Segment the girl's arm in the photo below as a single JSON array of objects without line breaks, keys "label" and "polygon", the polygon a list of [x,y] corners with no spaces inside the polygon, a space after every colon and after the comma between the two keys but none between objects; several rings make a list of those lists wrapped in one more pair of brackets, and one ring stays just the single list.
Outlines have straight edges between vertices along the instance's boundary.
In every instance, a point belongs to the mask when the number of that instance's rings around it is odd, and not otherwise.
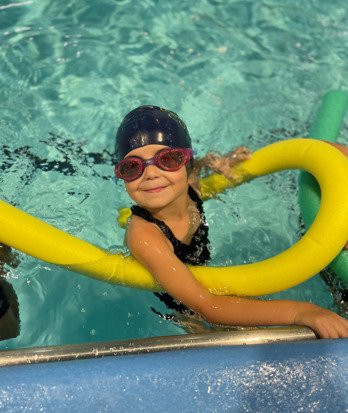
[{"label": "girl's arm", "polygon": [[[194,160],[194,166],[189,178],[190,185],[199,192],[199,179],[202,171],[208,171],[208,170],[225,175],[225,176],[233,181],[234,177],[231,173],[231,168],[237,164],[250,158],[252,152],[246,147],[242,146],[224,155],[221,155],[217,153],[209,153],[202,158]],[[348,147],[342,144],[325,141],[340,150],[344,155],[348,157]]]},{"label": "girl's arm", "polygon": [[217,153],[209,153],[202,158],[194,160],[194,166],[189,178],[189,183],[195,190],[199,192],[199,180],[202,171],[208,172],[208,170],[225,175],[228,179],[232,180],[235,178],[231,172],[231,168],[237,164],[250,158],[251,152],[248,148],[240,146],[235,149],[236,150],[231,151],[224,155],[221,155]]},{"label": "girl's arm", "polygon": [[169,242],[155,225],[144,221],[137,217],[133,217],[129,225],[126,237],[127,243],[133,256],[147,268],[156,279],[165,291],[199,314],[209,322],[222,325],[254,326],[277,325],[305,325],[309,327],[319,336],[323,338],[329,338],[348,337],[348,321],[334,313],[312,304],[285,300],[269,301],[257,300],[231,296],[218,296],[212,294],[196,280],[189,270],[175,255]]}]

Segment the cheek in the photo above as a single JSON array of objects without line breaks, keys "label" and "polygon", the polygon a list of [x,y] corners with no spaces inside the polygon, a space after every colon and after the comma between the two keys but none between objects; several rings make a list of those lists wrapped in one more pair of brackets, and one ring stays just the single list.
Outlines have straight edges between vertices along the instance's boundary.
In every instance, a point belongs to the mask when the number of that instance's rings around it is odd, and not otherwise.
[{"label": "cheek", "polygon": [[178,184],[182,183],[186,183],[188,179],[187,172],[185,167],[182,167],[181,169],[173,173],[174,172],[168,173],[166,173],[166,178],[172,183]]}]

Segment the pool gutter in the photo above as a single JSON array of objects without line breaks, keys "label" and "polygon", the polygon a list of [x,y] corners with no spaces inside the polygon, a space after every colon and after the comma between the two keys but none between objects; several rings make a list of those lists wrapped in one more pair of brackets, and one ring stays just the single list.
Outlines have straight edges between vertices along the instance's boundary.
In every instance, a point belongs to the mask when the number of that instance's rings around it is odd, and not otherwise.
[{"label": "pool gutter", "polygon": [[9,366],[52,362],[93,358],[134,354],[139,354],[177,350],[192,348],[202,348],[218,346],[249,345],[272,343],[304,341],[316,339],[315,335],[309,328],[303,327],[277,327],[275,328],[258,328],[228,331],[215,332],[200,334],[194,334],[171,336],[166,336],[120,341],[113,341],[66,345],[60,346],[38,347],[28,349],[10,350],[0,351],[0,367]]}]

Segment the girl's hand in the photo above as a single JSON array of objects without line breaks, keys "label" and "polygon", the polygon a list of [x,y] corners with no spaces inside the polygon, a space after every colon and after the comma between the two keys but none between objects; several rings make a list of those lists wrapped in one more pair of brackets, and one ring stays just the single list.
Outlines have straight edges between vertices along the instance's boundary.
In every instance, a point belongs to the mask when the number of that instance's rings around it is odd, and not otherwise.
[{"label": "girl's hand", "polygon": [[348,337],[348,321],[335,313],[312,304],[308,303],[298,303],[298,307],[296,309],[296,313],[294,323],[298,325],[304,325],[309,327],[313,330],[315,334],[321,338],[339,338]]},{"label": "girl's hand", "polygon": [[215,153],[210,153],[206,155],[206,166],[212,169],[214,172],[222,174],[232,181],[236,178],[231,171],[231,168],[239,163],[249,159],[251,155],[251,151],[247,147],[241,146],[230,152],[224,155],[220,155]]},{"label": "girl's hand", "polygon": [[230,152],[224,155],[221,155],[217,153],[209,153],[200,159],[195,159],[193,169],[189,177],[189,184],[196,190],[200,193],[200,188],[199,179],[203,169],[206,173],[208,168],[209,169],[216,173],[222,174],[232,181],[236,179],[232,171],[231,173],[231,168],[241,162],[246,160],[250,158],[251,152],[248,148],[241,146]]}]

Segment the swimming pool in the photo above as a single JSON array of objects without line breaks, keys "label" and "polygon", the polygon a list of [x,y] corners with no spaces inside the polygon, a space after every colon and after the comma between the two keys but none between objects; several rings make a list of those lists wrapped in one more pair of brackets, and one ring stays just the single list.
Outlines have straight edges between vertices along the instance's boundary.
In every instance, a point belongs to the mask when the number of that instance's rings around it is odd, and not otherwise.
[{"label": "swimming pool", "polygon": [[[277,140],[306,133],[313,109],[326,90],[339,87],[346,89],[347,51],[346,8],[343,0],[315,2],[285,1],[200,1],[194,3],[148,1],[104,1],[96,3],[74,0],[63,6],[56,2],[40,1],[24,1],[0,6],[1,66],[0,92],[2,109],[0,143],[1,151],[0,197],[41,218],[84,239],[112,250],[121,248],[124,233],[116,224],[116,212],[119,207],[128,206],[130,201],[112,179],[112,160],[113,140],[117,124],[128,111],[139,104],[152,103],[169,108],[179,113],[188,125],[199,156],[210,150],[225,150],[241,144],[256,148]],[[18,294],[21,312],[21,334],[17,339],[0,342],[3,349],[179,334],[186,334],[182,326],[160,319],[150,307],[162,308],[151,293],[107,285],[20,255],[20,266],[9,270],[8,277]],[[300,231],[296,183],[297,172],[284,172],[243,186],[207,203],[206,210],[213,246],[214,263],[234,264],[262,259],[286,248],[298,238]],[[325,283],[318,276],[304,285],[278,295],[317,302],[328,307],[335,305]]]}]

